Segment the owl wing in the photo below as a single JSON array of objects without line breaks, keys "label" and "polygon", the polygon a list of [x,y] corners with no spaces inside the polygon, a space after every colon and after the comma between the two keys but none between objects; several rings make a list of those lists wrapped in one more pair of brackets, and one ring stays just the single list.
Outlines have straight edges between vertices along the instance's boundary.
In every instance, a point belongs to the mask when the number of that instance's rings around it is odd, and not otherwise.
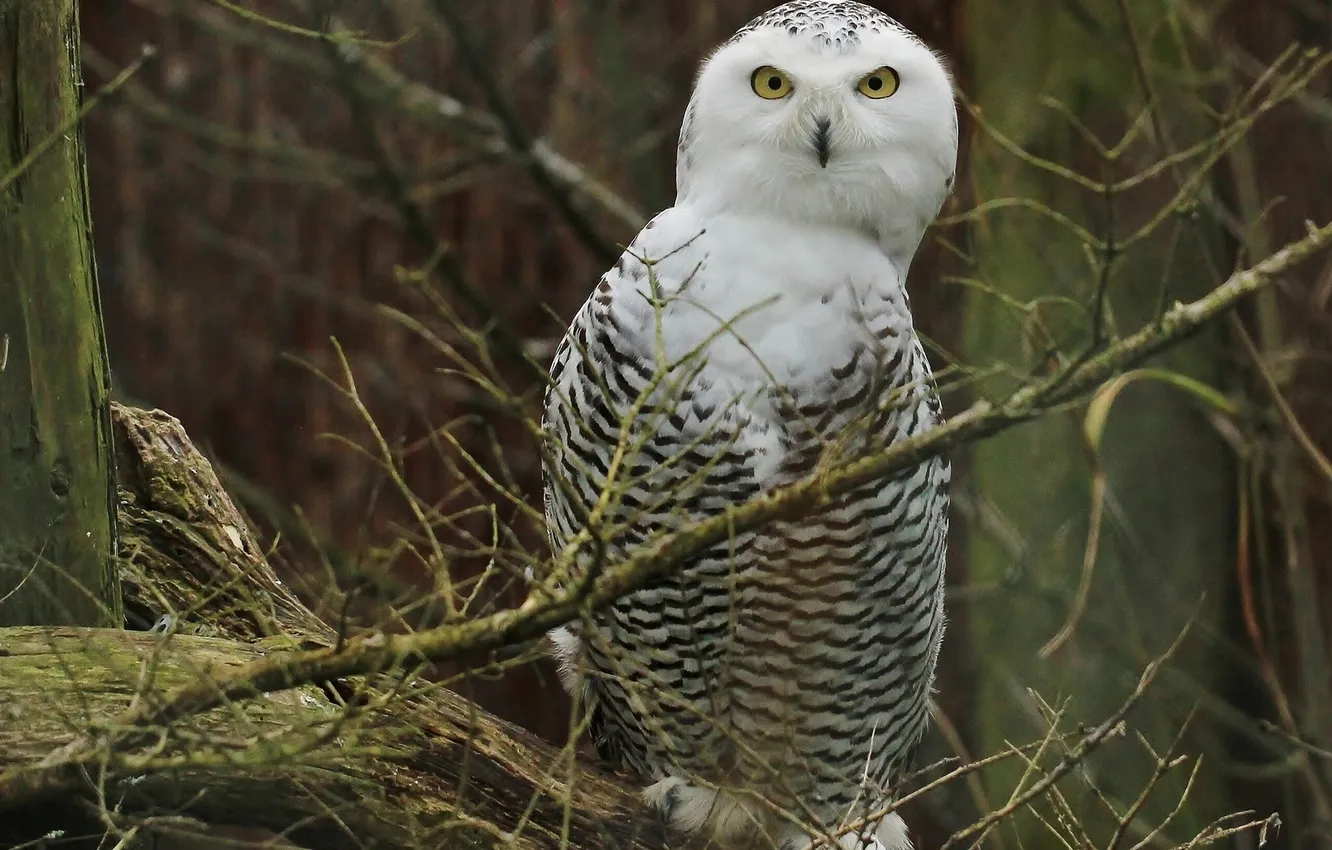
[{"label": "owl wing", "polygon": [[[597,513],[599,542],[583,546],[568,579],[576,582],[601,564],[617,562],[656,535],[713,515],[758,494],[761,480],[757,467],[766,425],[749,410],[745,397],[730,397],[704,377],[705,351],[669,359],[659,352],[652,309],[644,306],[643,265],[636,258],[653,249],[650,225],[616,266],[606,274],[575,317],[554,357],[542,424],[548,441],[543,474],[548,535],[556,558]],[[717,678],[729,627],[731,551],[748,537],[722,543],[691,561],[690,569],[652,580],[647,586],[613,604],[595,618],[605,645],[585,648],[599,655],[595,669],[620,669],[621,675],[583,678],[594,705],[590,722],[600,755],[648,776],[659,759],[648,757],[649,749],[672,737],[671,727],[698,721],[698,708],[721,709],[704,689]],[[554,639],[566,665],[595,637],[576,623]],[[676,262],[658,266],[660,290],[678,292],[685,282],[676,269],[695,269],[696,263]],[[679,696],[679,702],[643,708],[643,696],[632,691],[646,683]],[[663,727],[644,730],[634,716],[659,719]]]}]

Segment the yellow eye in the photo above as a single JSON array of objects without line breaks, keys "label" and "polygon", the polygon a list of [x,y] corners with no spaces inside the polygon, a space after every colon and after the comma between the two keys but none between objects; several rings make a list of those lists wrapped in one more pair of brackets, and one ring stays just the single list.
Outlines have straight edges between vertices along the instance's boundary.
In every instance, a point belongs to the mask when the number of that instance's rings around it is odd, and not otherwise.
[{"label": "yellow eye", "polygon": [[893,95],[901,84],[898,74],[892,67],[884,66],[862,77],[857,86],[858,92],[872,99],[882,99]]},{"label": "yellow eye", "polygon": [[772,66],[761,66],[754,71],[751,77],[751,85],[754,92],[760,97],[772,100],[784,98],[792,92],[793,85],[789,77],[783,72]]}]

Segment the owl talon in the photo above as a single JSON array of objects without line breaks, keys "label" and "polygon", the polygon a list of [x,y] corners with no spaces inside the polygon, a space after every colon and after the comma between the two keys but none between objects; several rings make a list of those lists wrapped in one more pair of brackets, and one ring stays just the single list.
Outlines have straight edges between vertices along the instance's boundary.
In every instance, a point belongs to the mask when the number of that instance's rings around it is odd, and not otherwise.
[{"label": "owl talon", "polygon": [[662,821],[668,828],[679,829],[678,819],[684,790],[691,790],[684,780],[677,777],[668,777],[643,790],[643,798],[648,805],[655,810]]},{"label": "owl talon", "polygon": [[674,820],[680,800],[680,790],[678,786],[672,786],[662,795],[656,807],[660,817],[665,824],[670,825]]},{"label": "owl talon", "polygon": [[680,777],[668,777],[643,790],[643,800],[658,811],[668,829],[674,832],[692,834],[706,831],[721,844],[726,845],[737,835],[751,834],[756,826],[756,816],[744,802],[723,791],[692,784]]},{"label": "owl talon", "polygon": [[[912,850],[913,846],[909,838],[906,825],[896,813],[887,815],[871,836],[863,836],[854,832],[839,835],[833,847],[839,850]],[[830,850],[826,840],[809,834],[796,833],[784,839],[780,845],[780,850],[809,850],[817,843],[818,850]]]}]

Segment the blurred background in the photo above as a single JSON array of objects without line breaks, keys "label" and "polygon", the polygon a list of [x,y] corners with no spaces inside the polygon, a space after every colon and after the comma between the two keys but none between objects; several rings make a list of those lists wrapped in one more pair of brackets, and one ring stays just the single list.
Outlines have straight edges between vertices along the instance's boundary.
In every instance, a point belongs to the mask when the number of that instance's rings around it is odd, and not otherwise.
[{"label": "blurred background", "polygon": [[[520,414],[540,392],[517,349],[544,364],[578,305],[648,215],[672,203],[676,132],[698,61],[769,2],[684,0],[404,0],[211,2],[84,0],[82,10],[86,86],[94,92],[154,44],[160,54],[88,119],[87,144],[97,253],[116,397],[175,414],[273,545],[289,580],[330,615],[415,629],[435,621],[431,605],[404,606],[445,592],[426,557],[420,506],[475,610],[522,598],[501,579],[467,590],[498,547],[539,557],[542,535],[504,492],[540,504],[536,439]],[[1127,699],[1145,668],[1191,623],[1180,647],[1110,743],[1059,786],[1092,843],[1059,840],[1060,804],[1049,803],[988,838],[994,847],[1175,846],[1231,811],[1279,812],[1284,825],[1269,847],[1332,847],[1332,670],[1325,617],[1332,613],[1332,258],[1323,256],[1096,398],[956,452],[949,627],[938,687],[939,719],[922,760],[981,757],[1042,738],[1056,712],[1064,729],[1100,723]],[[995,395],[1150,322],[1173,302],[1193,299],[1332,215],[1332,76],[1304,51],[1332,49],[1332,4],[1323,0],[902,0],[876,3],[949,57],[958,84],[966,144],[956,192],[911,270],[912,305],[937,369],[951,365],[947,409]],[[543,661],[489,677],[437,672],[497,714],[559,742],[568,730],[567,703]],[[1029,783],[1020,758],[931,793],[908,817],[926,849]],[[514,402],[507,405],[461,377],[453,352],[503,381]],[[1169,752],[1190,758],[1164,775],[1130,820],[1127,813]],[[1258,832],[1213,836],[1221,847],[1258,847]],[[459,290],[460,280],[493,309],[488,318]],[[356,33],[333,43],[322,32]]]}]

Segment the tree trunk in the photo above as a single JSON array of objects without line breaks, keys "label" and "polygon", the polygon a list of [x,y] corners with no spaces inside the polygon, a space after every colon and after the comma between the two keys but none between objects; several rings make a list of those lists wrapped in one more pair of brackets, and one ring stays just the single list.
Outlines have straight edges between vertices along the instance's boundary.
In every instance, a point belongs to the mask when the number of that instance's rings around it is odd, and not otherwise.
[{"label": "tree trunk", "polygon": [[[1332,450],[1332,257],[1287,276],[1280,287],[1259,296],[1244,313],[1246,331],[1232,323],[1232,345],[1246,380],[1246,399],[1270,426],[1254,429],[1243,474],[1253,489],[1241,561],[1248,569],[1238,573],[1231,632],[1256,661],[1247,675],[1235,677],[1229,695],[1235,705],[1323,748],[1332,743],[1332,652],[1328,643],[1332,618]],[[1328,155],[1332,119],[1325,108],[1332,93],[1332,78],[1323,73],[1306,97],[1275,112],[1268,132],[1247,137],[1229,154],[1224,192],[1247,226],[1233,237],[1241,258],[1256,256],[1305,228],[1305,221],[1332,218],[1332,162]],[[1282,812],[1290,846],[1326,844],[1332,819],[1332,762],[1311,753],[1264,750],[1234,734],[1225,744],[1245,768],[1232,771],[1233,794],[1255,808],[1269,806]],[[1218,17],[1226,69],[1236,90],[1253,84],[1268,63],[1293,46],[1327,49],[1331,8],[1327,4],[1227,4]]]},{"label": "tree trunk", "polygon": [[[1086,440],[1081,406],[974,446],[973,523],[968,562],[980,611],[972,644],[979,687],[980,753],[1045,733],[1046,719],[1027,688],[1063,706],[1068,724],[1103,717],[1146,662],[1192,621],[1195,626],[1179,663],[1191,676],[1173,678],[1147,697],[1137,719],[1153,746],[1166,748],[1199,704],[1184,751],[1207,751],[1214,726],[1225,649],[1211,642],[1234,563],[1233,455],[1193,398],[1160,382],[1137,381],[1115,399],[1097,451]],[[1141,139],[1116,161],[1105,163],[1058,112],[1040,107],[1041,97],[1063,103],[1109,147],[1115,144],[1144,107],[1119,3],[1101,1],[1060,9],[974,2],[973,96],[991,125],[1026,149],[1097,180],[1123,180],[1166,154],[1163,141]],[[1000,211],[977,228],[976,265],[966,311],[966,360],[976,364],[1005,363],[1008,372],[980,389],[981,394],[1002,398],[996,384],[1045,369],[1053,347],[1072,357],[1090,341],[1098,281],[1081,238],[1044,216]],[[1105,335],[1148,324],[1171,300],[1194,298],[1217,283],[1206,259],[1220,247],[1214,229],[1183,224],[1161,230],[1119,254],[1106,281]],[[979,202],[1008,197],[1034,199],[1088,227],[1098,237],[1124,241],[1168,201],[1176,188],[1170,173],[1107,200],[1005,153],[982,131],[971,154]],[[1226,356],[1223,333],[1211,328],[1150,363],[1224,390]],[[1141,746],[1107,747],[1092,763],[1103,791],[1132,801],[1154,764]],[[1180,146],[1210,133],[1196,106],[1198,93],[1158,80],[1159,111]],[[1227,799],[1213,771],[1202,772],[1176,825],[1184,835],[1242,803]],[[1140,34],[1158,32],[1161,4],[1134,0],[1126,6]],[[1022,774],[1022,763],[986,774],[992,799],[1004,799]],[[1183,791],[1172,777],[1144,809],[1159,823]],[[1046,829],[1033,818],[1022,820],[1033,843]],[[1088,829],[1110,828],[1091,820]]]},{"label": "tree trunk", "polygon": [[571,848],[663,848],[662,828],[640,805],[635,790],[477,708],[455,692],[406,676],[360,683],[335,682],[265,695],[174,724],[148,747],[107,751],[98,771],[43,774],[38,770],[96,729],[109,729],[134,701],[155,700],[203,675],[288,649],[333,644],[339,636],[282,586],[212,470],[173,418],[116,406],[113,411],[123,542],[119,564],[131,622],[148,623],[169,612],[173,617],[165,633],[88,629],[0,628],[0,847],[59,831],[95,847],[110,821],[155,842],[124,846],[184,847],[243,846],[275,838],[310,848],[421,847],[462,848],[560,846],[562,834]]},{"label": "tree trunk", "polygon": [[0,624],[121,625],[121,616],[112,557],[115,539],[106,355],[93,255],[81,132],[76,122],[81,87],[77,4],[72,0],[26,0],[0,4]]}]

